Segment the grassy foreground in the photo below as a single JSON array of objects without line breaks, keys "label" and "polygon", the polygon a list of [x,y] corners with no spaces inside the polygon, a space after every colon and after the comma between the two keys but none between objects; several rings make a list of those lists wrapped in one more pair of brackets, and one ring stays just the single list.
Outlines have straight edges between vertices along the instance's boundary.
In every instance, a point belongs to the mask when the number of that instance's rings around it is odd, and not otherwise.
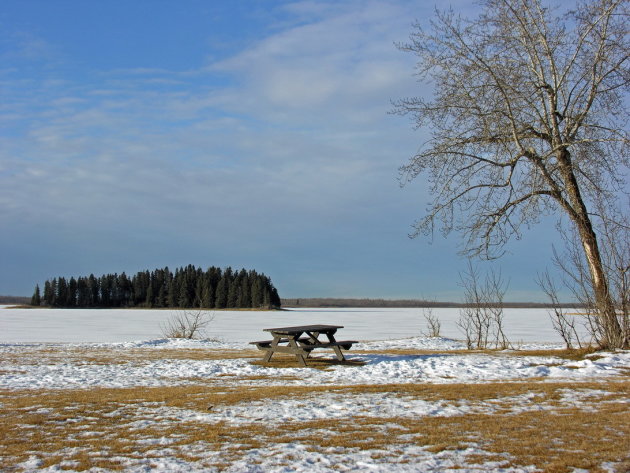
[{"label": "grassy foreground", "polygon": [[[55,466],[63,470],[81,471],[96,467],[111,470],[140,465],[155,468],[167,457],[217,471],[228,469],[252,451],[275,445],[298,443],[308,451],[331,452],[366,451],[373,458],[395,463],[414,462],[402,447],[411,445],[436,455],[465,450],[473,445],[477,452],[464,458],[461,468],[495,464],[503,468],[532,466],[544,472],[570,472],[577,468],[599,473],[602,464],[613,463],[616,471],[630,471],[630,411],[628,407],[630,376],[578,383],[553,382],[537,380],[476,384],[409,384],[330,386],[297,386],[277,385],[281,375],[271,378],[226,376],[217,380],[192,379],[189,384],[157,387],[105,388],[64,390],[0,390],[0,471],[23,471],[29,461],[41,469]],[[228,422],[224,419],[212,421],[211,413],[216,410],[290,399],[306,404],[314,402],[318,395],[331,394],[352,398],[369,394],[427,401],[443,401],[454,405],[491,406],[492,410],[473,409],[468,413],[453,416],[393,417],[352,416],[284,423],[281,428],[270,427],[267,422]],[[252,358],[252,363],[259,363],[259,353],[250,351],[172,350],[146,352],[129,350],[128,359],[104,350],[77,350],[70,355],[52,350],[40,356],[50,357],[63,356],[75,363],[111,363],[142,362],[156,356],[190,359]],[[566,400],[567,392],[583,394],[587,401],[576,405]],[[290,358],[276,362],[275,366],[295,366]],[[523,403],[539,405],[541,409],[521,410]],[[321,361],[317,367],[326,370],[329,362]],[[284,460],[289,467],[292,459],[288,455]],[[296,379],[285,375],[286,384]]]}]

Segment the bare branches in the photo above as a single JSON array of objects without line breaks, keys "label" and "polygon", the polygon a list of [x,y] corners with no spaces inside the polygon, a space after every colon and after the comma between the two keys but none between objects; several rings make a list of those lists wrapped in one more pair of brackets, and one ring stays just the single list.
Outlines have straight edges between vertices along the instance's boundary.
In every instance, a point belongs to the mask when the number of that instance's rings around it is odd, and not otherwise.
[{"label": "bare branches", "polygon": [[479,272],[469,260],[467,271],[460,275],[461,284],[464,289],[464,308],[460,309],[460,317],[457,321],[457,325],[465,336],[468,349],[484,349],[492,347],[503,349],[509,348],[510,344],[504,332],[503,316],[504,296],[507,288],[507,284],[499,273],[491,271],[482,278]]},{"label": "bare branches", "polygon": [[[587,195],[600,189],[621,188],[616,169],[627,161],[628,133],[619,126],[627,115],[620,97],[629,77],[627,65],[628,40],[622,29],[627,1],[598,0],[582,7],[567,19],[555,16],[537,0],[486,0],[484,14],[473,20],[458,19],[452,11],[438,12],[429,32],[416,27],[408,43],[398,47],[419,56],[417,74],[421,80],[430,79],[439,85],[431,102],[417,97],[395,102],[395,113],[412,115],[417,127],[431,126],[432,138],[401,170],[402,179],[408,181],[423,173],[428,173],[435,198],[425,218],[418,223],[414,235],[432,231],[437,219],[445,231],[462,230],[467,236],[469,253],[493,257],[521,225],[535,222],[541,212],[570,213],[575,210],[567,190],[567,178],[572,175]],[[581,157],[572,162],[568,173],[562,171],[557,155]],[[497,221],[486,217],[501,211],[503,216]],[[484,205],[486,210],[477,212],[478,205]],[[618,119],[614,123],[611,110]]]},{"label": "bare branches", "polygon": [[441,337],[441,323],[439,319],[433,312],[432,308],[423,308],[423,316],[427,324],[427,331],[423,333],[424,336],[431,337]]},{"label": "bare branches", "polygon": [[162,333],[165,338],[176,338],[193,339],[205,336],[205,329],[214,319],[214,314],[210,314],[206,311],[198,310],[184,310],[177,311],[172,316],[162,327]]},{"label": "bare branches", "polygon": [[412,116],[416,127],[430,127],[431,138],[401,171],[401,178],[407,182],[422,173],[427,175],[434,197],[424,217],[416,223],[414,235],[433,232],[437,224],[445,234],[455,229],[464,235],[466,253],[490,259],[501,255],[505,244],[514,236],[520,236],[521,228],[537,222],[543,214],[569,218],[579,237],[598,309],[611,323],[614,332],[616,318],[595,228],[589,206],[601,200],[612,207],[620,193],[627,192],[626,171],[630,165],[627,100],[625,95],[630,84],[628,27],[630,0],[589,0],[562,16],[539,0],[484,0],[482,14],[470,21],[456,17],[452,11],[438,12],[429,32],[416,27],[408,43],[399,47],[418,56],[418,78],[439,84],[431,101],[418,98],[404,99],[395,104],[395,113]]},{"label": "bare branches", "polygon": [[562,306],[558,297],[559,292],[556,285],[547,271],[538,277],[538,283],[541,288],[547,295],[551,301],[552,305],[552,312],[550,312],[550,316],[553,328],[561,337],[569,350],[574,348],[573,343],[577,343],[578,347],[582,349],[582,344],[576,326],[576,318],[568,313]]}]

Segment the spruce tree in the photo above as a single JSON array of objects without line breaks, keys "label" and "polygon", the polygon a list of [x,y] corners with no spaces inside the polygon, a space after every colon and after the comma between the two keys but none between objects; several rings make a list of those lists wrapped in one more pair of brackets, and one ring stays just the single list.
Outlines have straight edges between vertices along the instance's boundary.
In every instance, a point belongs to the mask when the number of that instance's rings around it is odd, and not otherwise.
[{"label": "spruce tree", "polygon": [[166,302],[167,298],[167,287],[165,283],[161,285],[160,285],[157,298],[156,301],[156,307],[161,307],[159,308],[165,307]]},{"label": "spruce tree", "polygon": [[179,291],[178,288],[179,286],[177,277],[174,275],[169,285],[167,296],[167,302],[166,306],[172,308],[177,307],[177,299]]},{"label": "spruce tree", "polygon": [[251,299],[253,308],[260,308],[263,303],[263,290],[259,275],[254,275],[251,291]]},{"label": "spruce tree", "polygon": [[131,281],[125,273],[124,271],[118,278],[118,283],[120,303],[119,305],[122,306],[127,307],[132,305],[132,286]]},{"label": "spruce tree", "polygon": [[92,307],[96,307],[101,305],[100,291],[100,287],[99,280],[93,275],[95,274],[90,274],[87,281],[89,298],[88,305]]},{"label": "spruce tree", "polygon": [[194,307],[198,308],[202,308],[203,306],[203,294],[204,292],[203,281],[200,277],[196,281],[195,293],[194,302]]},{"label": "spruce tree", "polygon": [[238,308],[237,302],[240,289],[239,280],[235,278],[231,283],[229,287],[227,301],[227,308]]},{"label": "spruce tree", "polygon": [[43,292],[44,304],[47,306],[52,306],[53,302],[53,291],[51,282],[47,279],[44,285],[44,294]]},{"label": "spruce tree", "polygon": [[106,275],[104,275],[99,279],[100,293],[100,302],[99,307],[111,307],[111,289],[109,283],[110,282]]},{"label": "spruce tree", "polygon": [[222,309],[227,307],[228,289],[228,283],[225,273],[218,283],[215,296],[215,308]]},{"label": "spruce tree", "polygon": [[77,303],[77,282],[75,278],[71,277],[68,284],[66,299],[65,306],[68,307],[76,307]]},{"label": "spruce tree", "polygon": [[242,308],[252,308],[251,295],[251,283],[249,277],[246,272],[243,276],[241,284],[241,291],[239,297],[239,306]]},{"label": "spruce tree", "polygon": [[205,276],[204,276],[202,288],[202,303],[201,307],[206,308],[210,308],[214,307],[214,292],[209,279]]},{"label": "spruce tree", "polygon": [[271,286],[271,304],[273,308],[280,308],[281,306],[281,299],[276,288],[272,285]]},{"label": "spruce tree", "polygon": [[41,298],[39,285],[36,285],[35,291],[31,299],[31,305],[34,306],[40,306],[41,304]]},{"label": "spruce tree", "polygon": [[77,281],[77,307],[89,307],[89,295],[88,284],[87,279],[83,277],[79,277]]},{"label": "spruce tree", "polygon": [[62,307],[66,305],[68,294],[68,289],[67,282],[64,277],[59,277],[57,281],[57,296],[54,303],[55,306]]},{"label": "spruce tree", "polygon": [[149,308],[153,308],[154,306],[154,301],[153,288],[151,284],[149,284],[147,291],[146,299],[144,305]]}]

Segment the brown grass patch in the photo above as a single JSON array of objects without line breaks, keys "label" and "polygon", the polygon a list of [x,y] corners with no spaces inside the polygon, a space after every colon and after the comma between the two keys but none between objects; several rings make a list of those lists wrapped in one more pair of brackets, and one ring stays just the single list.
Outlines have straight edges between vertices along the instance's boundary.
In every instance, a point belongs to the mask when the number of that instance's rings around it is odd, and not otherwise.
[{"label": "brown grass patch", "polygon": [[157,349],[153,348],[119,349],[115,348],[73,347],[53,347],[17,350],[9,353],[2,353],[0,357],[3,361],[15,364],[41,364],[43,360],[50,362],[59,361],[65,363],[90,364],[97,364],[101,365],[146,362],[161,360],[193,360],[197,361],[245,358],[255,358],[260,357],[260,351],[249,349],[240,350],[195,348],[186,349],[174,348]]},{"label": "brown grass patch", "polygon": [[356,350],[351,353],[356,354],[385,355],[417,356],[448,356],[461,355],[482,354],[498,356],[514,356],[543,357],[555,357],[567,360],[580,361],[587,358],[595,360],[599,357],[592,355],[598,351],[593,348],[585,348],[583,349],[575,349],[569,350],[565,349],[557,350],[505,350],[495,349],[473,350],[435,350],[413,349],[396,349],[374,350]]},{"label": "brown grass patch", "polygon": [[[56,466],[80,471],[92,467],[120,470],[135,464],[150,468],[166,455],[194,462],[196,467],[226,469],[251,449],[297,441],[313,451],[358,449],[369,453],[375,461],[388,462],[400,452],[402,461],[415,461],[403,452],[409,445],[422,447],[430,452],[448,452],[476,445],[481,451],[467,458],[467,463],[483,465],[488,461],[501,462],[503,467],[534,465],[543,471],[568,472],[580,467],[598,473],[603,462],[619,462],[621,472],[630,465],[628,442],[630,427],[628,396],[630,389],[630,367],[624,375],[602,381],[556,382],[533,380],[478,384],[407,384],[340,386],[293,386],[296,376],[221,376],[212,380],[190,379],[191,385],[78,390],[0,390],[0,471],[13,471],[17,465],[33,456],[42,460],[42,467]],[[379,418],[364,416],[283,423],[280,430],[253,419],[237,426],[225,421],[213,420],[212,412],[228,406],[254,406],[263,401],[296,400],[307,405],[326,393],[351,397],[367,394],[402,397],[406,399],[490,406],[494,413],[474,413],[449,417],[413,417]],[[295,357],[276,354],[270,363],[262,364],[263,353],[257,350],[67,348],[51,346],[44,349],[34,347],[2,355],[3,359],[17,364],[59,362],[84,364],[140,363],[166,359],[189,360],[209,360],[252,358],[252,364],[278,368],[299,366]],[[540,351],[483,351],[492,356],[538,356],[580,360],[591,354],[587,351],[544,350]],[[376,352],[352,352],[356,354],[447,356],[470,354],[466,351],[385,350]],[[309,367],[324,370],[336,365],[361,366],[360,358],[341,363],[334,358],[308,358]],[[581,393],[585,398],[576,408],[566,402],[566,393]],[[177,417],[180,409],[196,415]],[[260,385],[272,381],[274,386]],[[543,405],[547,410],[534,410]]]},{"label": "brown grass patch", "polygon": [[[254,364],[271,367],[299,367],[293,355],[275,354],[270,363],[262,364],[263,352],[255,349],[166,348],[162,349],[149,348],[121,349],[116,348],[44,346],[46,348],[36,347],[2,353],[1,359],[12,364],[40,364],[44,360],[51,362],[98,364],[120,364],[170,359],[175,360],[218,360],[242,358],[261,360]],[[410,356],[446,356],[480,354],[503,356],[555,357],[563,359],[579,361],[587,357],[593,360],[598,359],[593,356],[594,350],[589,349],[577,350],[533,350],[529,351],[473,350],[452,350],[448,351],[405,349],[390,349],[386,350],[354,350],[346,354],[351,356],[364,354],[375,355]],[[332,359],[319,356],[309,358],[306,363],[318,367],[326,365],[344,364],[355,366],[365,364],[359,359],[351,359],[339,364],[332,354]]]},{"label": "brown grass patch", "polygon": [[[570,383],[508,383],[432,385],[292,386],[180,386],[144,388],[40,391],[0,391],[0,469],[6,470],[34,455],[45,460],[44,466],[56,465],[63,461],[72,461],[72,469],[79,470],[97,466],[114,470],[123,469],[122,459],[133,463],[152,456],[158,458],[165,447],[173,455],[208,466],[220,464],[227,466],[249,449],[298,441],[313,450],[323,451],[328,448],[368,450],[377,458],[386,458],[392,452],[382,450],[386,446],[396,449],[410,444],[425,447],[432,452],[461,449],[473,443],[488,454],[470,458],[468,462],[505,461],[514,466],[533,465],[545,471],[567,472],[574,468],[584,468],[597,473],[602,462],[622,460],[628,455],[627,438],[630,433],[630,416],[626,402],[630,381],[581,383],[578,387]],[[318,393],[332,393],[348,396],[370,393],[394,395],[428,401],[503,402],[493,414],[471,414],[452,417],[390,418],[357,417],[282,423],[282,429],[269,429],[267,425],[254,421],[235,427],[223,421],[214,422],[206,415],[221,406],[246,405],[259,401],[279,399],[301,399],[307,405]],[[596,392],[590,404],[597,412],[564,406],[561,399],[567,390]],[[536,396],[534,401],[554,406],[554,411],[512,412],[520,401],[508,399],[523,395]],[[206,416],[205,420],[179,420],[165,408],[186,409]],[[221,452],[221,456],[209,456],[208,452]]]}]

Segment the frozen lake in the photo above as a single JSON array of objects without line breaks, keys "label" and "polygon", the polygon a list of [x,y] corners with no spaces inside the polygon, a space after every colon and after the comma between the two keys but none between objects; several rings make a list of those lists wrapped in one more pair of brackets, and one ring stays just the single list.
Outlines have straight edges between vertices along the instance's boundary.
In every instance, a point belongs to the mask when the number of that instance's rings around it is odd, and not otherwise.
[{"label": "frozen lake", "polygon": [[[89,342],[123,342],[163,338],[162,325],[177,312],[175,310],[105,309],[11,309],[0,305],[0,343],[31,342],[68,342],[72,343]],[[263,328],[310,324],[334,324],[343,325],[342,338],[358,340],[378,340],[397,339],[422,335],[427,329],[422,309],[388,309],[354,308],[342,309],[306,308],[281,311],[215,311],[206,336],[218,338],[226,342],[247,342],[264,338]],[[547,342],[558,343],[562,341],[553,329],[547,309],[506,309],[504,322],[509,340],[514,343],[523,342]],[[463,336],[456,324],[460,310],[450,309],[433,309],[433,314],[439,318],[442,326],[441,336],[462,340]]]}]

